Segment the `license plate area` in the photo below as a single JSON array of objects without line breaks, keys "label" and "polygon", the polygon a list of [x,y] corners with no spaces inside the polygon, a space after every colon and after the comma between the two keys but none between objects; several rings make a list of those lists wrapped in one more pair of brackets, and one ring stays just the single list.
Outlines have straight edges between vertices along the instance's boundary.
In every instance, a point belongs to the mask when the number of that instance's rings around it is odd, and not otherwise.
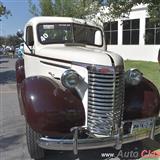
[{"label": "license plate area", "polygon": [[129,133],[134,134],[138,134],[151,131],[152,126],[153,128],[154,122],[154,118],[149,118],[145,119],[132,121],[131,130],[131,132]]}]

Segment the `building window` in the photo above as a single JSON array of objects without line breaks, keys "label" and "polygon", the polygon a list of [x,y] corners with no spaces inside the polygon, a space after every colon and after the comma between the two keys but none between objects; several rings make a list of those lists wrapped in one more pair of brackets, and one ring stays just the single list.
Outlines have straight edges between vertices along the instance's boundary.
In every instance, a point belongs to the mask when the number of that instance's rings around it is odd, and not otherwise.
[{"label": "building window", "polygon": [[127,20],[123,21],[123,44],[139,44],[139,22],[140,24],[139,19],[134,19],[132,20]]},{"label": "building window", "polygon": [[108,22],[104,23],[104,29],[106,42],[106,46],[108,44],[117,44],[118,42],[118,22],[116,21],[112,22]]},{"label": "building window", "polygon": [[160,44],[160,23],[155,23],[151,22],[149,18],[146,18],[146,23],[145,38],[145,44]]}]

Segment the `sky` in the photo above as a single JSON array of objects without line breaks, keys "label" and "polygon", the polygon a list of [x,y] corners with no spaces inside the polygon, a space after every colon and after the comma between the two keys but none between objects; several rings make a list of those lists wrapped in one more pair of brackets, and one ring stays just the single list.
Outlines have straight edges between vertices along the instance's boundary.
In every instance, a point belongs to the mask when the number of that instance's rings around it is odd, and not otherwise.
[{"label": "sky", "polygon": [[[5,17],[1,18],[3,20],[1,21],[0,22],[0,36],[15,35],[18,29],[22,29],[23,31],[25,23],[32,17],[34,17],[30,14],[29,9],[28,0],[0,0],[6,7],[7,9],[11,11],[12,15],[13,16],[10,16],[6,19]],[[36,3],[39,1],[37,0],[33,0],[34,3]]]},{"label": "sky", "polygon": [[[18,30],[19,29],[23,30],[24,28],[24,26],[29,19],[33,17],[30,13],[29,11],[29,7],[28,0],[0,0],[3,4],[4,5],[5,5],[7,9],[11,11],[12,15],[13,16],[9,16],[7,20],[5,17],[0,18],[3,20],[1,21],[0,22],[0,36],[2,36],[15,35]],[[32,0],[33,3],[38,5],[38,1],[40,0]],[[53,0],[52,0],[53,2],[55,1]],[[107,0],[102,0],[105,1]]]}]

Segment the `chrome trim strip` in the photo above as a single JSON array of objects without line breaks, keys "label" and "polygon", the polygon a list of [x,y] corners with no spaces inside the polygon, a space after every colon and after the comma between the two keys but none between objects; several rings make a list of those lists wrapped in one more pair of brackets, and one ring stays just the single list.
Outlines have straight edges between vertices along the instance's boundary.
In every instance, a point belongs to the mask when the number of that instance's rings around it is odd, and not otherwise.
[{"label": "chrome trim strip", "polygon": [[70,67],[63,65],[52,63],[43,61],[39,61],[42,63],[46,65],[50,65],[56,67],[58,67],[66,69],[70,69]]},{"label": "chrome trim strip", "polygon": [[29,56],[30,56],[38,58],[46,59],[47,60],[51,60],[55,61],[60,62],[71,64],[72,64],[72,62],[67,60],[62,60],[60,59],[47,57],[35,54],[25,53],[23,54]]},{"label": "chrome trim strip", "polygon": [[89,83],[94,83],[95,81],[98,82],[106,82],[111,83],[115,82],[111,79],[112,80],[104,79],[99,79],[94,77],[94,79],[93,77]]},{"label": "chrome trim strip", "polygon": [[[107,91],[105,90],[113,91],[113,89],[108,87],[101,87],[93,86],[89,86],[89,89],[98,90],[104,90]],[[111,87],[112,87],[112,86],[111,85]]]},{"label": "chrome trim strip", "polygon": [[101,94],[104,95],[109,94],[113,94],[113,92],[108,91],[110,92],[103,90],[105,91],[99,90],[94,90],[92,89],[89,94],[91,93],[95,94],[93,93],[97,94]]},{"label": "chrome trim strip", "polygon": [[107,107],[108,107],[110,108],[106,108],[106,106],[104,108],[102,104],[102,106],[98,105],[90,104],[92,105],[89,104],[90,109],[98,109],[103,110],[103,109],[107,111],[108,109],[109,111],[113,108],[109,107],[112,105],[107,105]]},{"label": "chrome trim strip", "polygon": [[[74,143],[73,139],[55,139],[44,137],[43,137],[38,140],[38,145],[43,148],[45,149],[52,150],[67,150],[65,151],[73,150],[73,143]],[[114,147],[116,142],[115,143],[115,138],[90,138],[86,139],[78,139],[78,150],[82,150],[95,149],[109,147]],[[150,133],[148,131],[147,133],[131,135],[127,136],[123,136],[122,141],[123,144],[129,143],[145,139],[145,138],[149,138]],[[160,133],[160,129],[156,129],[155,131],[155,135]]]},{"label": "chrome trim strip", "polygon": [[[95,86],[96,85],[102,88],[102,89],[106,89],[103,87],[111,87],[113,85],[111,85],[109,80],[108,83],[101,83],[97,81],[99,80],[95,81],[91,80],[89,83],[89,85]],[[105,80],[105,82],[106,82],[106,81]],[[113,84],[113,81],[112,82]]]},{"label": "chrome trim strip", "polygon": [[89,98],[96,98],[105,99],[106,97],[109,98],[113,98],[113,97],[112,93],[107,95],[105,94],[106,95],[93,94],[89,94]]}]

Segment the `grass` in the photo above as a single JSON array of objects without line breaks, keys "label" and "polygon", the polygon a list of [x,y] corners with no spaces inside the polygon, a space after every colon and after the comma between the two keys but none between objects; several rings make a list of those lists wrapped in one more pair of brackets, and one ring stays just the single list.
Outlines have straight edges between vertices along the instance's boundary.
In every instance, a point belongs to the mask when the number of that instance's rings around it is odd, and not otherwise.
[{"label": "grass", "polygon": [[160,92],[160,65],[158,63],[154,62],[139,61],[135,61],[127,60],[125,62],[125,70],[129,69],[130,68],[136,68],[140,70],[143,74],[143,76],[147,78],[155,84],[159,90]]}]

